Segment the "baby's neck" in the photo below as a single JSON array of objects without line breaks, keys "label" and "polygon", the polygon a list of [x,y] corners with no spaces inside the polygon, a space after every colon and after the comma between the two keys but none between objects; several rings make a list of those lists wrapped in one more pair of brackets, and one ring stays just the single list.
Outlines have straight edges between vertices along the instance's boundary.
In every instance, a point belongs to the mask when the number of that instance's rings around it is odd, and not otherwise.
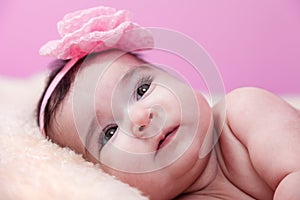
[{"label": "baby's neck", "polygon": [[210,156],[206,167],[202,173],[199,177],[184,193],[186,194],[193,193],[197,193],[205,188],[214,182],[217,176],[219,168],[216,153],[214,148],[211,153],[207,156]]},{"label": "baby's neck", "polygon": [[[224,199],[238,199],[235,197],[243,197],[247,196],[247,199],[253,199],[249,196],[247,194],[232,184],[227,178],[224,174],[219,164],[216,153],[214,148],[211,153],[206,167],[203,172],[196,181],[179,196],[178,200],[188,200],[197,198],[200,199],[208,199],[208,197],[212,197],[218,196]],[[209,199],[215,199],[211,198]]]}]

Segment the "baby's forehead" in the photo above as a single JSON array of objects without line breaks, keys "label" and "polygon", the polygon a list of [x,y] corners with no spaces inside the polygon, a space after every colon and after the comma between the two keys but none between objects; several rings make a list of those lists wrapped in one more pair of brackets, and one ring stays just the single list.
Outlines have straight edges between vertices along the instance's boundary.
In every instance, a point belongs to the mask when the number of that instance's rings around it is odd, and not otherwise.
[{"label": "baby's forehead", "polygon": [[74,82],[73,87],[81,88],[82,91],[89,91],[92,86],[98,83],[106,84],[117,81],[123,76],[130,70],[139,67],[139,66],[147,64],[145,61],[133,54],[117,50],[112,50],[114,51],[109,51],[91,55],[87,56],[83,61],[80,66]]},{"label": "baby's forehead", "polygon": [[80,66],[76,77],[75,80],[82,79],[86,81],[89,79],[101,78],[101,77],[110,73],[124,73],[128,70],[135,67],[145,63],[145,62],[134,55],[129,53],[117,50],[112,50],[114,51],[109,51],[91,55],[87,56],[82,62]]},{"label": "baby's forehead", "polygon": [[86,57],[82,63],[82,68],[88,68],[95,67],[95,66],[100,70],[105,70],[111,67],[115,67],[116,65],[119,67],[133,67],[137,65],[137,64],[146,63],[143,59],[142,59],[136,54],[128,52],[126,52],[118,50],[108,50],[110,51],[106,51],[99,53],[93,54]]},{"label": "baby's forehead", "polygon": [[119,82],[126,73],[131,70],[148,63],[133,54],[117,50],[113,50],[104,52],[87,56],[82,62],[74,81],[72,88],[73,91],[80,91],[80,94],[93,94],[95,91],[97,86],[101,85],[101,88],[110,88],[114,83]]}]

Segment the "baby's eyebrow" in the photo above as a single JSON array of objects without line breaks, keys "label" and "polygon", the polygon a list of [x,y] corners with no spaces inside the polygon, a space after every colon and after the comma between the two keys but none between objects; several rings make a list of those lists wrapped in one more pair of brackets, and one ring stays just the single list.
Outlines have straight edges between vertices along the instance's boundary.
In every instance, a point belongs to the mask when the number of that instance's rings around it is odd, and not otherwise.
[{"label": "baby's eyebrow", "polygon": [[120,82],[121,82],[121,84],[127,83],[134,75],[134,74],[138,73],[142,71],[150,71],[151,69],[151,67],[150,66],[145,64],[145,65],[138,66],[131,70],[128,70],[122,78]]}]

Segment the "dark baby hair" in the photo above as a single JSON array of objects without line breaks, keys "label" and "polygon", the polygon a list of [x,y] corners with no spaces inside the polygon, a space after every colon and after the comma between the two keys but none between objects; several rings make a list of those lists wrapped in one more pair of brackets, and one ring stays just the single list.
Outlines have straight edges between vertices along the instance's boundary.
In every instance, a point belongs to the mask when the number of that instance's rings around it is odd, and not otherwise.
[{"label": "dark baby hair", "polygon": [[[45,108],[44,115],[44,129],[46,134],[46,136],[49,131],[51,121],[58,107],[65,97],[67,95],[72,83],[74,80],[76,73],[80,67],[81,64],[84,59],[85,58],[82,58],[71,68],[59,82],[48,101]],[[39,115],[41,107],[42,102],[46,92],[49,86],[58,73],[62,70],[69,60],[56,60],[50,64],[50,69],[52,70],[47,80],[45,88],[38,102],[36,112],[37,124],[40,125],[39,122]]]}]

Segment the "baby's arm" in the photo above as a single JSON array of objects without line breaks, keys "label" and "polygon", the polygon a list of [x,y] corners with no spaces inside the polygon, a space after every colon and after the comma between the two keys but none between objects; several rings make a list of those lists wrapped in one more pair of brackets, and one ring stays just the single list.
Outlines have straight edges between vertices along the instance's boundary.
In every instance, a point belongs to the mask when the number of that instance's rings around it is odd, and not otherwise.
[{"label": "baby's arm", "polygon": [[278,97],[270,93],[260,89],[252,88],[246,88],[233,91],[226,98],[227,122],[233,133],[243,144],[247,148],[252,163],[255,169],[266,182],[275,191],[274,200],[285,199],[298,199],[300,196],[300,117],[299,110],[297,110]]}]

